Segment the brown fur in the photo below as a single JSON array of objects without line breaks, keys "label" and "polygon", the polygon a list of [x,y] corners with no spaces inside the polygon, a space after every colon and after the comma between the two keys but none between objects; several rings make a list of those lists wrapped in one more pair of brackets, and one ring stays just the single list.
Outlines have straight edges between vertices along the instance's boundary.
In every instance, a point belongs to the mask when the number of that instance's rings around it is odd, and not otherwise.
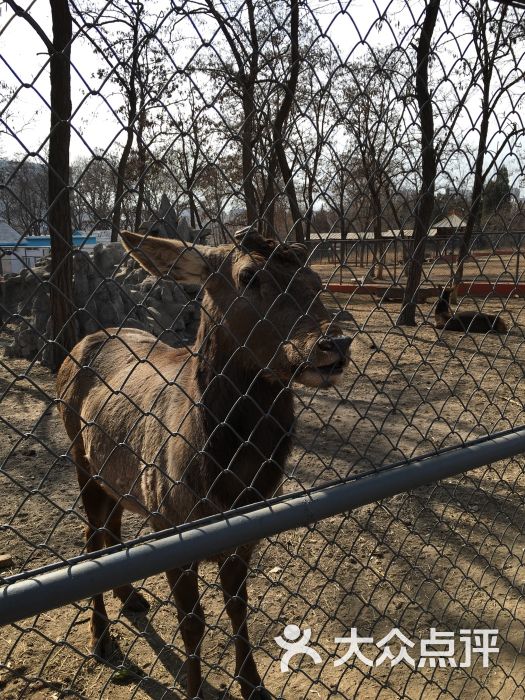
[{"label": "brown fur", "polygon": [[[291,379],[313,386],[333,386],[347,361],[349,342],[331,322],[319,296],[321,285],[318,276],[304,265],[306,254],[303,246],[279,246],[248,231],[239,246],[188,247],[177,241],[147,238],[124,231],[122,237],[127,250],[149,271],[188,282],[206,282],[196,345],[188,350],[170,348],[148,333],[132,329],[108,329],[87,337],[78,344],[60,368],[57,383],[61,413],[70,439],[88,520],[87,547],[90,552],[120,540],[120,518],[124,508],[144,515],[157,530],[273,496],[278,491],[290,445],[294,419]],[[248,640],[246,590],[247,568],[253,546],[218,559],[226,606],[236,638],[236,669],[244,698],[261,699],[269,697],[261,684]],[[197,561],[188,570],[167,572],[176,603],[182,635],[188,655],[188,697],[202,697],[199,652],[204,626],[197,585]],[[95,597],[91,626],[93,649],[103,657],[112,652],[102,594]],[[129,585],[114,592],[131,609],[147,609],[147,601]]]},{"label": "brown fur", "polygon": [[435,322],[436,328],[444,330],[465,333],[485,333],[489,332],[502,333],[507,333],[507,327],[504,321],[498,316],[476,311],[457,312],[453,314],[450,307],[450,299],[455,290],[447,289],[442,290],[435,309]]}]

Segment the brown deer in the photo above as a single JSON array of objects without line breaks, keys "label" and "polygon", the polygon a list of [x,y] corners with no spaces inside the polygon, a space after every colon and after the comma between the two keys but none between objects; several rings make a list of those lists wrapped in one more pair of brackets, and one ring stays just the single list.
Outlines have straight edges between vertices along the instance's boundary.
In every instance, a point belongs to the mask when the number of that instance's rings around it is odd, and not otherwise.
[{"label": "brown deer", "polygon": [[[129,328],[101,330],[81,340],[61,366],[57,380],[61,413],[69,436],[87,518],[87,551],[95,551],[120,541],[121,514],[124,509],[144,515],[156,531],[270,497],[278,493],[295,423],[291,380],[313,387],[334,386],[347,364],[350,340],[332,323],[320,297],[322,286],[319,276],[306,265],[306,248],[299,244],[278,244],[247,230],[236,245],[190,247],[178,241],[152,238],[129,232],[121,233],[126,250],[150,273],[170,277],[182,283],[204,283],[201,318],[194,347],[175,350],[144,331]],[[263,686],[252,655],[247,626],[247,569],[255,543],[216,558],[227,611],[235,637],[236,672],[244,699],[261,700],[271,697]],[[204,623],[197,582],[197,561],[184,570],[167,570],[167,578],[174,597],[186,653],[187,691],[190,698],[202,698],[200,652]],[[109,657],[112,646],[102,594],[94,597],[91,625],[93,651],[101,657]],[[113,591],[129,610],[146,610],[149,604],[130,584]]]},{"label": "brown deer", "polygon": [[508,332],[507,326],[502,318],[498,315],[493,315],[478,311],[465,311],[452,313],[450,305],[451,297],[456,293],[454,288],[440,289],[440,295],[435,308],[435,324],[436,328],[448,331],[453,331],[463,333],[486,333],[491,332],[503,334]]}]

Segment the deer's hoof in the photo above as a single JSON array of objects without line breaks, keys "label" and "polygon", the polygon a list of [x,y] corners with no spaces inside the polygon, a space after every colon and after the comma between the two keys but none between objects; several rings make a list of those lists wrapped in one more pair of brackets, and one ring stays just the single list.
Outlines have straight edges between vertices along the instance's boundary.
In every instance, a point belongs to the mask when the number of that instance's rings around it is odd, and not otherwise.
[{"label": "deer's hoof", "polygon": [[123,611],[132,612],[147,612],[150,608],[150,604],[142,594],[133,589],[131,593],[123,601]]},{"label": "deer's hoof", "polygon": [[93,655],[99,660],[104,661],[109,661],[118,650],[118,646],[111,636],[108,631],[107,631],[97,638],[93,638],[91,647]]}]

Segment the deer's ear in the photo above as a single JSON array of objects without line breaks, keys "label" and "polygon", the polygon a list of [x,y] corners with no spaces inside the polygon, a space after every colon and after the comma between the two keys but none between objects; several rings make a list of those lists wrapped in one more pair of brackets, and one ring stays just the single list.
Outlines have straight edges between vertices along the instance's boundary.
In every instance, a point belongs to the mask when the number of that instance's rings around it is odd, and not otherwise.
[{"label": "deer's ear", "polygon": [[189,284],[201,284],[211,273],[208,246],[189,246],[180,241],[154,237],[149,235],[145,236],[127,231],[121,231],[120,235],[126,251],[146,270],[152,275],[161,276],[171,276],[179,282]]}]

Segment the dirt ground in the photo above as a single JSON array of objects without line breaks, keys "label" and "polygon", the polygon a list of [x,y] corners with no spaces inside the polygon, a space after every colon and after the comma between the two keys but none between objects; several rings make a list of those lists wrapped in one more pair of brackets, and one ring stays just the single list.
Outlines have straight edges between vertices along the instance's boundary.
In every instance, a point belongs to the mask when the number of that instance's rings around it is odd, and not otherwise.
[{"label": "dirt ground", "polygon": [[[251,634],[260,671],[271,694],[286,700],[318,699],[505,699],[522,697],[525,682],[523,581],[525,493],[524,459],[503,462],[377,503],[262,542],[255,553],[249,581]],[[508,337],[440,334],[432,327],[432,304],[422,304],[418,327],[400,330],[394,327],[398,304],[379,307],[365,297],[354,297],[346,308],[352,316],[341,322],[347,333],[361,332],[353,344],[352,361],[340,388],[324,392],[297,388],[297,435],[285,488],[289,491],[375,468],[525,423],[522,397],[524,392],[522,300],[507,301],[503,315],[512,327]],[[138,583],[151,604],[150,613],[123,615],[112,595],[105,595],[122,656],[114,661],[131,672],[120,672],[96,661],[87,653],[89,601],[55,610],[3,629],[0,639],[0,698],[46,700],[69,697],[110,700],[174,700],[185,697],[182,643],[164,577],[160,576]],[[82,552],[82,515],[74,473],[65,455],[69,446],[53,403],[53,378],[46,369],[0,356],[0,554],[9,557],[0,575],[5,576]],[[457,666],[418,667],[387,661],[373,667],[354,659],[336,668],[333,662],[349,648],[335,645],[335,637],[348,637],[352,628],[377,642],[396,627],[415,645],[409,650],[418,663],[420,643],[434,628],[455,634]],[[214,565],[200,566],[202,601],[208,623],[203,648],[206,699],[238,700],[241,694],[233,678],[233,644]],[[280,671],[281,650],[274,640],[289,623],[312,629],[311,646],[322,656],[319,665],[307,656],[295,656],[289,673]],[[460,668],[462,630],[497,629],[497,648],[484,668],[481,653],[473,653],[472,663]],[[144,532],[139,518],[130,516],[125,523],[127,537]],[[366,643],[361,648],[370,658],[377,657],[378,648]],[[346,305],[347,297],[328,298],[334,309]],[[501,311],[501,302],[491,301],[484,310]],[[392,641],[391,650],[397,655],[400,643]]]}]

